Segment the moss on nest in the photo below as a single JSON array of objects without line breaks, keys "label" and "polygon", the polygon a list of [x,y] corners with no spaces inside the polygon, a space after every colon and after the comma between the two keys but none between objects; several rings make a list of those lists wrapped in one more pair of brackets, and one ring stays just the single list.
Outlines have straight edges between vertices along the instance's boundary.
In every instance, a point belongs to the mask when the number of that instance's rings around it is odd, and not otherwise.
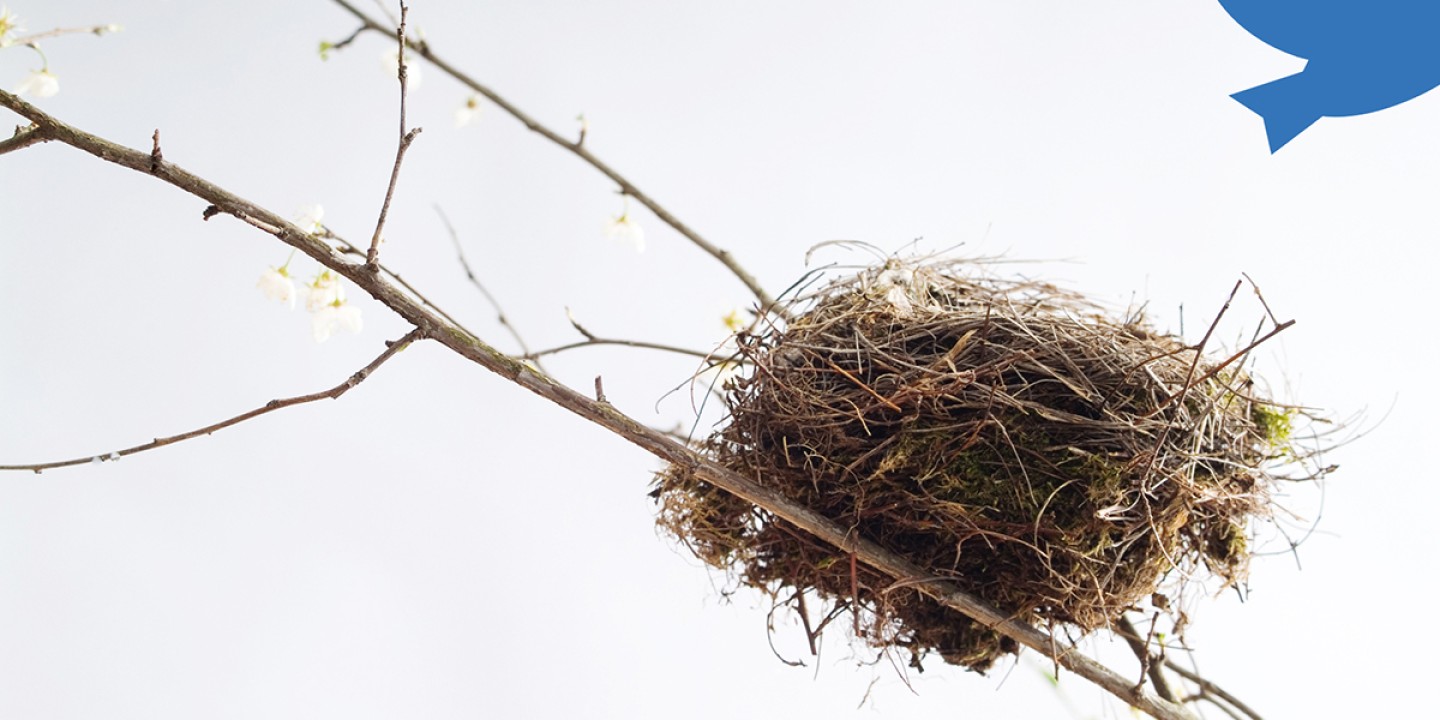
[{"label": "moss on nest", "polygon": [[[1171,574],[1207,571],[1228,585],[1243,581],[1247,571],[1249,522],[1268,513],[1273,461],[1287,450],[1290,413],[1256,396],[1252,381],[1238,369],[1219,370],[1176,337],[1155,332],[1140,317],[1110,317],[1080,296],[1043,283],[981,276],[958,263],[915,265],[892,261],[795,301],[787,309],[788,322],[740,339],[740,352],[753,371],[725,389],[730,420],[703,444],[710,457],[912,560],[1021,620],[1095,630],[1159,590]],[[872,645],[908,649],[914,664],[931,651],[955,664],[982,671],[1016,647],[1012,641],[935,603],[770,514],[672,467],[658,475],[659,522],[704,561],[785,602],[809,593],[854,616],[853,627]]]}]

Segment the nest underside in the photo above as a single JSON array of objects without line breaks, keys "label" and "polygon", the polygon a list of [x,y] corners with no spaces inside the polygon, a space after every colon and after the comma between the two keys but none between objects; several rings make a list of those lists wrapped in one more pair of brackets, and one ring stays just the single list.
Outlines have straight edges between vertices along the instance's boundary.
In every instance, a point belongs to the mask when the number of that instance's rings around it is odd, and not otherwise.
[{"label": "nest underside", "polygon": [[[1229,585],[1245,579],[1249,523],[1268,510],[1269,467],[1277,455],[1276,410],[1257,397],[1243,372],[1215,367],[1175,337],[1155,333],[1139,317],[1109,318],[1078,296],[1040,283],[967,277],[955,266],[908,268],[893,263],[832,285],[790,308],[788,324],[740,339],[740,354],[752,370],[725,390],[730,419],[703,446],[712,459],[916,563],[1024,622],[1063,623],[1086,632],[1106,625],[1162,588],[1165,578],[1205,571]],[[871,645],[908,649],[915,663],[932,651],[952,663],[982,671],[1015,648],[1013,642],[860,563],[764,510],[672,467],[657,478],[661,524],[706,562],[786,602],[809,595],[855,615],[853,625]],[[810,629],[824,618],[806,617]]]}]

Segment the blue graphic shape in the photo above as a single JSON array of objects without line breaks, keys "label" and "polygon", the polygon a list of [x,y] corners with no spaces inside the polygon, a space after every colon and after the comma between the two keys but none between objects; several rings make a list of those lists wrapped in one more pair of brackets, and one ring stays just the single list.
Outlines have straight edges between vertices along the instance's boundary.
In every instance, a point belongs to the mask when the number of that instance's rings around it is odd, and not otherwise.
[{"label": "blue graphic shape", "polygon": [[1276,49],[1309,60],[1302,72],[1234,94],[1233,98],[1263,118],[1272,154],[1321,118],[1369,114],[1408,101],[1440,85],[1440,0],[1219,0],[1223,8],[1248,32]]}]

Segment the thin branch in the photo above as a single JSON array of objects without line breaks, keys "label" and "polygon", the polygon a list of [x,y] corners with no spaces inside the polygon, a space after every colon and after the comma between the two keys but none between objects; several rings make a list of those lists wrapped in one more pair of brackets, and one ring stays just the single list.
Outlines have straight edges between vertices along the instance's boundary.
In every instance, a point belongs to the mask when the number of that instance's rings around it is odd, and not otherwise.
[{"label": "thin branch", "polygon": [[707,353],[695,350],[651,342],[600,338],[596,337],[585,340],[528,353],[518,356],[523,359],[534,360],[547,356],[585,347],[610,346],[618,346],[661,351],[679,354],[704,359],[710,359],[714,357],[714,353]]},{"label": "thin branch", "polygon": [[92,34],[96,36],[102,36],[106,34],[117,32],[121,29],[118,25],[109,24],[83,27],[57,28],[11,39],[10,44],[14,46],[27,45],[38,41],[66,35],[85,34]]},{"label": "thin branch", "polygon": [[367,26],[361,26],[344,39],[334,43],[322,43],[322,48],[332,51],[343,49],[351,44],[363,33],[369,29]]},{"label": "thin branch", "polygon": [[619,346],[668,352],[709,360],[713,358],[715,354],[669,345],[651,342],[604,338],[597,336],[579,323],[567,310],[567,317],[570,323],[586,340],[581,341],[533,352],[528,352],[518,357],[530,360],[579,348],[597,346]]},{"label": "thin branch", "polygon": [[448,217],[441,207],[437,203],[434,207],[446,229],[457,253],[458,260],[467,278],[492,307],[496,314],[498,323],[505,328],[520,348],[522,353],[521,357],[532,359],[536,358],[515,327],[511,324],[497,299],[480,281],[468,261],[456,230]]},{"label": "thin branch", "polygon": [[1200,687],[1202,698],[1215,702],[1215,697],[1221,700],[1252,720],[1264,720],[1260,715],[1240,700],[1212,682],[1172,660],[1166,659],[1165,666]]},{"label": "thin branch", "polygon": [[407,130],[406,117],[408,90],[408,72],[405,58],[406,46],[405,27],[409,9],[404,0],[400,0],[400,18],[396,33],[398,48],[397,62],[400,93],[399,110],[399,140],[392,171],[376,225],[366,257],[367,266],[374,271],[378,271],[378,250],[388,213],[393,197],[405,153],[422,129]]},{"label": "thin branch", "polygon": [[[571,141],[537,121],[491,89],[481,84],[436,55],[426,42],[405,40],[406,44],[439,69],[470,89],[486,98],[536,133],[576,155],[617,184],[622,194],[635,198],[658,218],[722,264],[749,289],[759,302],[761,313],[782,311],[770,294],[765,291],[754,277],[727,251],[709,242],[682,222],[634,184],[588,150],[581,141]],[[380,24],[345,0],[334,0],[364,24],[365,28],[388,35],[391,29]]]},{"label": "thin branch", "polygon": [[1146,638],[1141,637],[1128,617],[1122,615],[1117,621],[1119,634],[1129,646],[1141,664],[1143,674],[1148,676],[1157,694],[1166,700],[1177,703],[1182,702],[1170,685],[1169,680],[1164,674],[1163,657],[1150,654]]},{"label": "thin branch", "polygon": [[[1194,720],[1186,708],[1162,699],[1072,647],[1053,644],[1054,638],[1028,624],[1016,620],[947,580],[935,578],[920,566],[746,476],[722,466],[658,431],[545,375],[455,327],[363,264],[351,263],[320,239],[313,237],[274,212],[264,209],[166,161],[152,175],[281,240],[347,279],[417,328],[423,336],[432,338],[454,352],[577,415],[611,431],[653,455],[704,481],[766,510],[819,539],[856,556],[857,560],[918,590],[942,604],[1042,654],[1159,720]],[[13,95],[0,90],[0,104],[51,130],[58,140],[111,163],[149,174],[150,156],[68,126]]]},{"label": "thin branch", "polygon": [[49,133],[35,126],[25,128],[17,128],[12,137],[0,142],[0,155],[25,148],[33,145],[53,140]]},{"label": "thin branch", "polygon": [[[397,272],[380,263],[378,267],[380,272],[392,278],[403,288],[408,291],[425,306],[433,310],[440,316],[458,329],[470,335],[476,335],[467,328],[437,304],[431,301]],[[365,257],[365,251],[325,228],[326,238],[334,240],[340,247],[342,252],[360,257]],[[217,207],[216,213],[220,212]]]},{"label": "thin branch", "polygon": [[19,465],[0,465],[0,471],[28,470],[40,474],[43,470],[118,460],[123,457],[160,448],[198,437],[205,436],[262,415],[281,409],[324,399],[336,399],[358,385],[385,362],[424,334],[421,330],[415,329],[397,341],[387,342],[387,349],[366,366],[353,374],[342,383],[328,390],[289,398],[273,400],[260,407],[211,425],[177,435],[155,439],[151,442],[103,454],[67,460]]}]

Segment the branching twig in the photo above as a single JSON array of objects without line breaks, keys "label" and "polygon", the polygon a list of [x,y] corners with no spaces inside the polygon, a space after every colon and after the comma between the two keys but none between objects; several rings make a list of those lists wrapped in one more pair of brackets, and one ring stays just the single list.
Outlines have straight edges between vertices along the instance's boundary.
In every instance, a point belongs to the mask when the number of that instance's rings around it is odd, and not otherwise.
[{"label": "branching twig", "polygon": [[117,460],[123,457],[160,448],[221,430],[251,419],[280,409],[325,399],[336,399],[362,382],[385,362],[423,335],[421,330],[415,329],[397,341],[387,342],[387,349],[366,366],[352,375],[340,384],[328,390],[289,398],[273,400],[260,407],[214,424],[174,436],[155,439],[151,442],[104,454],[67,460],[21,465],[0,465],[0,471],[28,470],[40,474],[43,470]]},{"label": "branching twig", "polygon": [[523,339],[516,328],[511,324],[497,299],[480,281],[468,262],[459,238],[458,233],[442,208],[437,204],[434,208],[440,217],[455,248],[459,262],[468,279],[487,301],[496,313],[498,323],[505,328],[518,345],[522,353],[521,357],[528,359],[536,359],[536,355],[532,354],[527,344]]},{"label": "branching twig", "polygon": [[[1016,620],[946,579],[937,579],[916,564],[766,486],[726,468],[636,420],[542,374],[475,337],[461,331],[362,264],[351,263],[320,239],[312,236],[275,213],[254,204],[166,161],[152,175],[281,240],[347,279],[416,327],[421,334],[437,341],[459,355],[620,436],[662,460],[676,465],[680,470],[762,508],[827,543],[857,556],[857,560],[891,577],[900,579],[942,604],[1042,654],[1143,711],[1162,720],[1192,720],[1187,709],[1169,702],[1068,646],[1052,646],[1052,637],[1030,625]],[[108,161],[149,175],[150,156],[68,126],[13,95],[0,91],[0,103],[54,133],[57,140]]]},{"label": "branching twig", "polygon": [[37,127],[32,126],[28,128],[17,128],[15,134],[10,138],[0,142],[0,155],[4,154],[40,143],[47,142],[53,139],[48,133]]},{"label": "branching twig", "polygon": [[[1174,661],[1166,659],[1165,666],[1186,679],[1196,684],[1200,689],[1200,697],[1215,702],[1216,697],[1252,720],[1264,720],[1261,716],[1241,701],[1217,685]],[[1225,709],[1221,704],[1214,704]]]},{"label": "branching twig", "polygon": [[422,129],[407,130],[406,117],[408,90],[408,75],[405,55],[407,47],[405,28],[409,7],[401,0],[400,5],[400,19],[396,32],[398,48],[397,62],[400,92],[399,111],[399,140],[392,171],[376,225],[366,257],[367,268],[377,272],[378,250],[389,209],[392,201],[404,155]]},{"label": "branching twig", "polygon": [[59,28],[14,38],[9,41],[12,45],[27,45],[39,41],[65,35],[88,34],[99,36],[119,31],[120,26],[112,24],[81,27]]},{"label": "branching twig", "polygon": [[604,338],[597,336],[580,324],[573,316],[569,314],[568,319],[570,323],[586,340],[579,341],[533,352],[528,351],[520,358],[531,360],[579,348],[598,346],[619,346],[660,351],[684,355],[708,360],[713,358],[715,354],[660,343]]},{"label": "branching twig", "polygon": [[[522,123],[529,129],[579,157],[618,185],[621,193],[634,198],[664,222],[721,263],[750,290],[760,303],[760,312],[781,312],[773,297],[763,289],[756,279],[736,261],[730,252],[712,244],[686,225],[630,181],[590,152],[583,144],[583,137],[578,141],[571,141],[537,121],[491,89],[483,85],[437,56],[425,42],[404,40],[407,45],[439,69],[475,92],[485,97]],[[357,18],[368,29],[388,35],[391,29],[377,22],[346,0],[334,1]]]},{"label": "branching twig", "polygon": [[706,359],[714,358],[714,354],[670,345],[640,341],[601,338],[598,337],[527,353],[518,357],[524,359],[533,360],[567,351],[586,347],[609,346],[618,346],[667,352]]},{"label": "branching twig", "polygon": [[1149,651],[1146,639],[1140,635],[1132,622],[1123,614],[1117,621],[1119,635],[1123,638],[1142,665],[1142,674],[1147,675],[1159,696],[1169,701],[1179,703],[1181,701],[1174,691],[1164,673],[1163,658],[1153,655]]}]

